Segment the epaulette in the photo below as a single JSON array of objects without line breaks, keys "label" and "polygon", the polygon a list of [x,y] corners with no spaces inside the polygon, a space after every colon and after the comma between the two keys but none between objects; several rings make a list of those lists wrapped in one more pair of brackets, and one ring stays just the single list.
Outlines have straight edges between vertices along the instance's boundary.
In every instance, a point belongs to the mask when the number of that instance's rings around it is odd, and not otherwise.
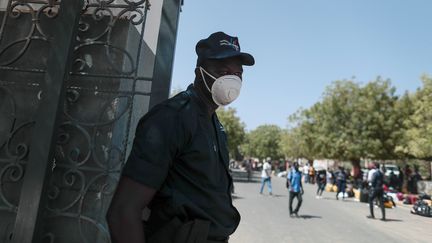
[{"label": "epaulette", "polygon": [[187,92],[189,91],[184,91],[179,93],[173,97],[167,100],[165,105],[168,107],[173,109],[179,111],[185,108],[189,103],[191,99],[190,95]]}]

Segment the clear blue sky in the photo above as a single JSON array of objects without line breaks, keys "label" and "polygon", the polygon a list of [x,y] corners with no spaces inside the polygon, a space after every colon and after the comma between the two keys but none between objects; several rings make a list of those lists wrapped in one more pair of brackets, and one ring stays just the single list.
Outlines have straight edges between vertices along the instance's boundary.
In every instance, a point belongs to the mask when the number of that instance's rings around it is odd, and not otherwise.
[{"label": "clear blue sky", "polygon": [[355,78],[358,82],[365,83],[379,76],[391,79],[399,94],[407,90],[414,91],[421,86],[420,75],[425,74],[432,74],[432,0],[270,0],[266,1],[250,0],[185,0],[180,16],[172,83],[172,89],[184,89],[194,80],[194,69],[196,62],[195,45],[197,41],[217,31],[223,31],[231,35],[238,36],[242,51],[251,53],[255,57],[256,63],[253,67],[244,67],[243,85],[240,97],[230,106],[236,108],[238,115],[249,131],[262,124],[274,124],[286,129],[288,116],[302,107],[307,108],[320,100],[325,87],[335,80]]}]

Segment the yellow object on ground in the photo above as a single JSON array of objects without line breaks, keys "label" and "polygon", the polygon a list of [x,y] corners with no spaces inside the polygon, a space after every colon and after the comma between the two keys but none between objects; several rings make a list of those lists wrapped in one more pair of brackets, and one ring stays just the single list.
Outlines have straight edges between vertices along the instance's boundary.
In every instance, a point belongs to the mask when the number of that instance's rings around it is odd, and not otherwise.
[{"label": "yellow object on ground", "polygon": [[385,202],[384,203],[384,207],[387,208],[393,208],[393,203],[391,201],[387,201]]},{"label": "yellow object on ground", "polygon": [[333,185],[332,188],[332,192],[337,192],[338,191],[338,187],[335,185]]},{"label": "yellow object on ground", "polygon": [[354,198],[356,199],[360,199],[360,190],[356,189],[353,189],[354,194]]}]

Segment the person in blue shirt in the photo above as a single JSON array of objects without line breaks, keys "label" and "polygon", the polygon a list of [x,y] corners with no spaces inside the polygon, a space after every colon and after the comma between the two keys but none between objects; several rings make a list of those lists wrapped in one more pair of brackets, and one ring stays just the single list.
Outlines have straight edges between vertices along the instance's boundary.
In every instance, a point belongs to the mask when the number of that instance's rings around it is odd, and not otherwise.
[{"label": "person in blue shirt", "polygon": [[[294,216],[292,215],[298,216],[298,212],[302,203],[302,196],[304,192],[303,189],[301,179],[302,175],[300,171],[299,170],[299,166],[297,162],[296,161],[293,165],[293,169],[288,173],[287,180],[287,187],[289,190],[289,208],[290,216]],[[297,198],[297,205],[294,211],[293,212],[292,206],[294,198]]]}]

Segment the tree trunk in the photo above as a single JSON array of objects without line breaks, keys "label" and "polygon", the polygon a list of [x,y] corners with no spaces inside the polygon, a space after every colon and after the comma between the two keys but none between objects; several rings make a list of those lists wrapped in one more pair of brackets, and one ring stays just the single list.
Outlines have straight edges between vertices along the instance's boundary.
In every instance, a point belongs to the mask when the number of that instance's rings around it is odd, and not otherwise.
[{"label": "tree trunk", "polygon": [[354,178],[358,178],[360,175],[361,170],[360,165],[360,159],[352,159],[351,161],[353,169],[352,167],[351,175],[352,174]]},{"label": "tree trunk", "polygon": [[429,163],[429,180],[432,180],[432,161],[430,162]]}]

